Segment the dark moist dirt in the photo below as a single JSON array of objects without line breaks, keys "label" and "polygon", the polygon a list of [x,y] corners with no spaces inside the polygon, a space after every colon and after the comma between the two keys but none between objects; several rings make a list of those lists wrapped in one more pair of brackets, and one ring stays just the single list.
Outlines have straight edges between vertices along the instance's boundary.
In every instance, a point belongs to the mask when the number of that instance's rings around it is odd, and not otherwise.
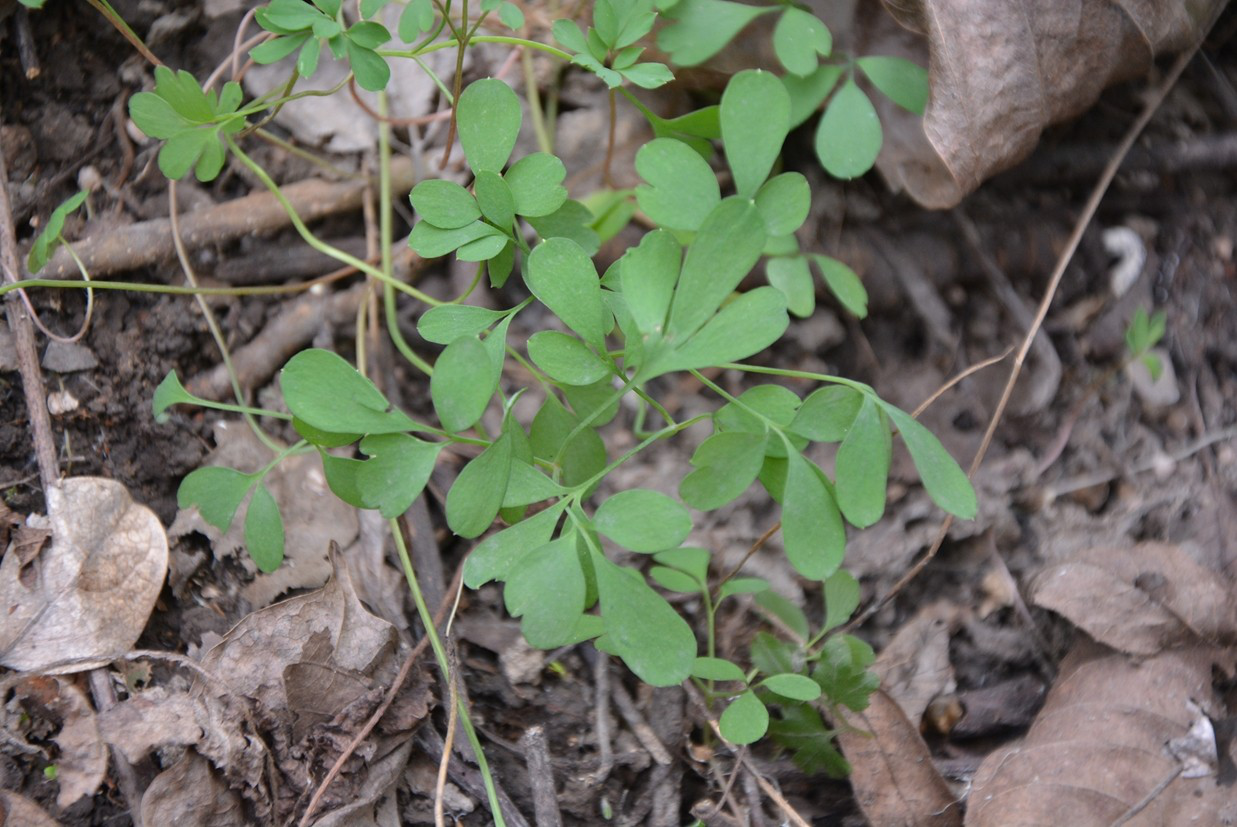
[{"label": "dark moist dirt", "polygon": [[[1237,502],[1237,486],[1223,442],[1181,462],[1182,478],[1208,480],[1216,499],[1211,507],[1153,500],[1145,474],[1065,497],[1070,521],[1041,502],[1044,483],[1083,472],[1132,464],[1135,432],[1173,447],[1237,421],[1237,298],[1235,179],[1230,165],[1166,175],[1151,169],[1119,176],[1068,274],[1045,328],[1064,367],[1058,392],[1045,410],[1006,417],[988,464],[1015,469],[1019,451],[1042,457],[1076,407],[1082,411],[1061,459],[1043,476],[1003,484],[987,495],[1003,513],[982,536],[955,536],[935,562],[859,633],[881,647],[920,607],[939,599],[974,607],[985,597],[981,578],[994,548],[1017,579],[1034,571],[1065,535],[1102,536],[1105,521],[1140,496],[1147,501],[1129,539],[1179,539],[1221,529]],[[767,363],[837,373],[867,381],[904,407],[915,406],[937,384],[921,377],[946,377],[1017,342],[1023,328],[995,298],[989,278],[949,214],[925,213],[882,190],[873,177],[841,187],[802,162],[827,206],[814,218],[823,248],[857,264],[872,298],[872,317],[857,325],[822,296],[817,317],[796,323]],[[29,242],[39,221],[74,190],[85,166],[121,187],[92,196],[91,210],[118,224],[167,213],[165,190],[157,170],[129,165],[116,117],[145,69],[122,38],[85,7],[53,2],[31,17],[42,63],[42,76],[30,82],[21,75],[7,21],[0,65],[1,131],[19,242]],[[176,485],[212,449],[211,418],[182,407],[158,424],[149,412],[153,391],[170,369],[189,377],[214,366],[218,353],[194,301],[143,294],[99,293],[85,345],[98,367],[44,376],[48,391],[70,393],[79,407],[53,420],[64,474],[116,478],[168,525],[176,515]],[[559,653],[538,686],[512,686],[493,652],[465,642],[461,652],[464,674],[496,772],[525,814],[532,814],[527,773],[517,742],[529,725],[545,725],[568,823],[601,824],[603,803],[621,815],[647,792],[653,769],[615,713],[615,767],[602,785],[587,783],[598,766],[592,660],[579,648]],[[1110,147],[1140,107],[1138,85],[1109,91],[1092,114],[1046,135],[1042,151],[968,200],[962,208],[1026,305],[1032,309],[1096,171],[1072,174],[1036,161],[1066,147]],[[1168,312],[1167,345],[1183,392],[1179,402],[1153,411],[1140,403],[1123,374],[1092,388],[1120,359],[1127,308],[1104,298],[1109,263],[1097,230],[1131,220],[1154,223],[1141,303]],[[951,654],[961,690],[1023,675],[1046,681],[1072,633],[1062,622],[1035,610],[1037,642],[1009,607],[975,620],[953,637]],[[1196,61],[1142,143],[1170,154],[1176,141],[1232,127],[1232,58],[1211,53],[1214,70]],[[0,490],[8,507],[22,514],[44,510],[18,374],[0,373]],[[187,15],[188,22],[155,50],[171,64],[201,72],[218,46],[203,41],[225,29],[208,26],[196,3],[116,1],[116,9],[141,33],[170,14]],[[976,376],[943,401],[930,424],[964,465],[985,427],[1006,369],[998,366]],[[805,777],[771,749],[753,751],[784,793],[819,824],[863,824],[846,783]],[[141,645],[181,651],[207,628],[226,629],[246,608],[233,599],[210,609],[165,591]],[[706,766],[710,741],[688,708],[693,724],[674,758],[683,764],[681,823],[694,802],[715,795],[722,783]],[[941,338],[900,285],[886,247],[904,251],[950,314],[952,329]],[[30,757],[0,754],[0,783],[52,809],[56,789]],[[275,299],[215,302],[231,346],[250,339],[281,304]],[[98,794],[57,815],[64,825],[121,825],[129,821],[111,776]],[[31,297],[47,325],[70,332],[83,322],[86,304],[78,292],[41,291]],[[207,561],[186,593],[235,594],[240,573],[231,562]],[[721,616],[722,646],[742,656],[757,625],[752,615]],[[466,595],[463,609],[502,617],[498,590]],[[882,594],[910,562],[864,577],[864,598]],[[772,521],[766,510],[756,512],[732,543],[746,546]],[[207,192],[219,201],[248,190],[241,178],[227,174]],[[172,261],[126,277],[159,282],[179,277]],[[791,167],[810,155],[810,133],[792,137]],[[897,520],[911,498],[905,489],[893,492],[886,520]],[[616,670],[611,673],[640,704],[649,694]],[[442,535],[448,572],[465,550]],[[695,387],[665,388],[682,405],[691,405]],[[412,408],[428,394],[411,383],[401,390]],[[271,156],[290,178],[303,173],[296,162]],[[337,221],[340,235],[361,233],[354,218]],[[959,747],[937,741],[938,754],[958,758]],[[208,551],[201,537],[189,536],[185,549]],[[64,233],[75,238],[82,220],[71,217]],[[903,533],[938,516],[907,519]],[[1221,552],[1233,572],[1231,534]],[[235,251],[223,248],[203,254],[218,261]],[[33,733],[49,749],[51,731]]]}]

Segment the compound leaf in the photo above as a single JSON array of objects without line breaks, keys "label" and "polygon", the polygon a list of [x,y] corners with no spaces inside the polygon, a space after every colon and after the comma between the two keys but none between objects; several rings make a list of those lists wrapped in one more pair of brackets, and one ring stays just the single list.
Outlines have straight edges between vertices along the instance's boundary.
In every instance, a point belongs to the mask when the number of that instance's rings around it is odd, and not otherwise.
[{"label": "compound leaf", "polygon": [[548,543],[559,518],[568,504],[564,501],[552,505],[547,509],[490,536],[480,543],[466,559],[463,580],[469,588],[475,589],[492,580],[505,580],[513,564],[529,551]]}]

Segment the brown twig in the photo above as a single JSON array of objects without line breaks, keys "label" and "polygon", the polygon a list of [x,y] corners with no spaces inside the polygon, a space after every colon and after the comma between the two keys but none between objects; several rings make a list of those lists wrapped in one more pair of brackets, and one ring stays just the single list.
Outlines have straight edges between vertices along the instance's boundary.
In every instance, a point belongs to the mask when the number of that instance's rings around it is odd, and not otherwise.
[{"label": "brown twig", "polygon": [[14,31],[17,50],[21,67],[27,80],[33,80],[39,77],[41,70],[30,24],[28,10],[24,5],[18,5],[14,17]]},{"label": "brown twig", "polygon": [[983,369],[1001,362],[1013,352],[1015,345],[1011,346],[1001,353],[985,359],[970,366],[954,376],[936,390],[918,406],[914,410],[911,414],[912,418],[917,419],[934,403],[945,393],[962,381]]},{"label": "brown twig", "polygon": [[782,523],[779,519],[754,542],[739,562],[724,576],[718,582],[714,589],[713,597],[715,601],[722,586],[740,572],[753,555],[761,549],[764,545],[781,527]]},{"label": "brown twig", "polygon": [[[1023,339],[999,401],[967,473],[968,479],[973,479],[990,446],[997,427],[1008,404],[1026,358],[1045,319],[1066,270],[1101,202],[1129,150],[1158,109],[1201,44],[1201,37],[1199,42],[1179,56],[1136,120],[1127,131],[1094,187],[1057,262],[1031,325]],[[939,551],[954,520],[953,515],[947,515],[927,553],[898,580],[880,600],[875,601],[842,629],[850,630],[866,622],[922,572]]]},{"label": "brown twig", "polygon": [[[6,298],[6,316],[13,335],[26,406],[29,416],[36,459],[45,496],[53,488],[59,484],[59,470],[54,436],[46,403],[46,394],[40,369],[34,333],[30,318],[18,294],[22,291],[15,291]],[[20,280],[22,271],[17,255],[16,241],[8,192],[7,167],[2,149],[0,149],[0,263],[4,271],[4,281],[11,283]]]},{"label": "brown twig", "polygon": [[[326,792],[342,770],[343,766],[374,729],[391,705],[410,674],[412,668],[428,648],[429,638],[427,633],[409,653],[379,706],[339,756],[315,791],[299,823],[299,827],[307,827]],[[452,585],[436,609],[433,619],[436,626],[442,623],[451,607],[451,599],[462,580],[465,557],[457,567],[452,579]]]},{"label": "brown twig", "polygon": [[[272,194],[265,190],[188,213],[182,219],[182,238],[187,248],[193,250],[209,245],[222,243],[253,234],[266,234],[285,228],[291,223],[288,214]],[[144,267],[171,258],[175,253],[168,219],[156,219],[104,232],[76,243],[74,249],[89,272],[96,278],[122,271]],[[366,182],[358,180],[336,182],[319,179],[308,179],[282,187],[283,193],[304,222],[309,223],[330,215],[351,211],[360,207]],[[79,271],[67,250],[59,249],[40,273],[41,278],[62,279],[74,277]],[[399,158],[392,163],[391,172],[393,193],[401,195],[409,191],[416,181],[411,159]]]},{"label": "brown twig", "polygon": [[523,733],[519,743],[526,762],[533,801],[535,821],[538,827],[561,827],[562,821],[557,802],[557,796],[551,758],[549,753],[544,730],[541,726],[532,726]]}]

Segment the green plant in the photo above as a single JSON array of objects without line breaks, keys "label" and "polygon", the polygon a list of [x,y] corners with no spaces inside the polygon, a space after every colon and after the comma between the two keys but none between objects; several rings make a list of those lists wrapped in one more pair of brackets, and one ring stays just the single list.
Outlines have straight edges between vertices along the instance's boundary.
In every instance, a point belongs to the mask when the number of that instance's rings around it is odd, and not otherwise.
[{"label": "green plant", "polygon": [[1128,351],[1128,362],[1140,361],[1147,369],[1153,381],[1158,379],[1162,372],[1163,366],[1158,356],[1150,351],[1162,340],[1166,330],[1166,314],[1161,310],[1149,316],[1144,308],[1138,307],[1126,330],[1125,339]]},{"label": "green plant", "polygon": [[[524,25],[510,4],[484,0],[475,20],[466,7],[412,0],[401,13],[398,34],[411,48],[381,49],[391,35],[371,18],[387,3],[364,0],[358,21],[337,1],[272,0],[256,17],[272,36],[252,53],[262,63],[298,53],[283,90],[245,104],[235,83],[216,96],[187,73],[157,68],[155,90],[134,96],[129,111],[140,129],[165,141],[158,159],[165,174],[211,180],[231,156],[283,199],[272,179],[240,146],[254,119],[294,98],[340,90],[293,91],[301,78],[313,76],[322,47],[349,61],[358,84],[377,91],[386,85],[387,63],[484,41],[538,50],[592,71],[648,118],[656,138],[638,150],[634,164],[643,183],[632,191],[598,191],[583,202],[568,199],[563,162],[546,150],[510,161],[524,116],[517,95],[499,79],[478,80],[463,89],[460,60],[452,83],[434,79],[454,104],[453,122],[473,178],[468,188],[447,180],[422,180],[409,196],[418,218],[408,242],[423,257],[478,262],[477,278],[500,288],[517,271],[530,297],[501,311],[432,299],[393,276],[389,126],[379,126],[382,264],[367,264],[317,239],[283,201],[305,241],[383,284],[389,332],[398,350],[427,374],[436,425],[398,411],[367,377],[335,353],[314,349],[294,355],[279,375],[286,413],[199,400],[170,373],[153,397],[156,416],[181,403],[285,420],[299,438],[257,473],[203,467],[184,478],[178,500],[224,531],[246,498],[245,538],[255,564],[268,572],[282,562],[283,528],[277,504],[262,479],[285,455],[317,451],[332,491],[348,503],[394,519],[420,496],[443,450],[469,457],[444,502],[448,526],[461,538],[480,538],[500,519],[506,525],[477,544],[464,569],[468,587],[501,581],[506,606],[532,645],[549,648],[590,640],[655,686],[695,679],[712,700],[730,699],[720,719],[724,735],[741,744],[773,733],[809,769],[845,770],[815,704],[861,709],[875,685],[868,646],[836,631],[858,604],[858,585],[842,568],[847,526],[868,527],[883,515],[894,431],[903,441],[930,497],[947,512],[966,519],[976,514],[976,497],[964,473],[928,430],[862,383],[839,377],[741,363],[778,341],[794,316],[811,315],[817,297],[811,267],[842,306],[862,318],[868,297],[857,275],[840,261],[802,247],[796,233],[808,216],[812,193],[802,174],[778,170],[784,138],[837,89],[816,133],[825,168],[846,178],[869,168],[880,146],[880,123],[852,75],[858,66],[881,91],[909,109],[923,108],[923,71],[883,57],[828,65],[832,37],[820,21],[798,7],[747,7],[721,0],[596,0],[588,33],[572,21],[557,21],[553,34],[571,53],[529,39],[477,33],[491,11],[510,29]],[[711,582],[709,550],[683,546],[698,511],[722,508],[758,483],[779,506],[786,558],[803,578],[822,584],[824,622],[813,631],[804,613],[754,578]],[[669,67],[637,61],[658,10],[671,18],[658,41],[680,64],[698,63],[723,46],[753,15],[781,12],[773,42],[788,76],[746,70],[731,78],[718,103],[674,119],[657,117],[623,83],[649,88],[670,79]],[[677,498],[646,488],[598,495],[609,474],[641,453],[697,424],[711,429],[680,480]],[[747,593],[794,641],[758,634],[746,669],[717,657],[713,620],[721,601]],[[660,376],[690,373],[720,404],[713,412],[678,421],[657,398]],[[442,348],[432,365],[405,340],[394,323],[397,292],[431,305],[417,324],[422,340]],[[654,226],[600,274],[593,256],[639,211]],[[635,405],[637,444],[615,455],[604,431],[627,399]],[[704,616],[703,655],[694,629],[649,582],[669,591],[699,594]],[[511,333],[514,320],[536,300],[562,324],[520,340]],[[712,367],[778,378],[734,396],[704,374]],[[832,479],[805,453],[812,442],[837,445],[836,476]],[[445,672],[446,665],[402,544],[405,571]],[[719,140],[735,191],[724,193],[711,163]],[[504,367],[514,361],[534,380],[531,388],[504,386]],[[532,420],[518,421],[513,404],[526,391],[541,399]],[[741,284],[763,259],[768,285],[740,291]],[[499,427],[489,434],[481,421],[491,411]],[[547,125],[534,107],[539,135]]]}]

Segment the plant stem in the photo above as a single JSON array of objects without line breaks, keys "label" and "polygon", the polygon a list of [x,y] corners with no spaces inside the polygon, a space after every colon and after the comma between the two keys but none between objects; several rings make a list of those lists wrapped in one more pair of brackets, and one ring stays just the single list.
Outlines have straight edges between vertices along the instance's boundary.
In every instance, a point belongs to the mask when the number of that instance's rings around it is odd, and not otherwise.
[{"label": "plant stem", "polygon": [[[534,40],[510,36],[494,35],[476,35],[469,38],[469,43],[491,43],[525,47],[535,49],[551,55],[566,62],[570,62],[572,54],[568,52]],[[377,53],[385,57],[411,57],[415,55],[422,55],[445,49],[458,47],[459,43],[458,38],[438,42],[417,50],[377,50]]]},{"label": "plant stem", "polygon": [[548,130],[544,112],[541,103],[539,90],[535,74],[532,53],[529,49],[523,49],[521,56],[522,65],[525,83],[525,92],[539,149],[548,154],[553,154],[554,149],[552,137]]},{"label": "plant stem", "polygon": [[381,266],[384,275],[383,286],[383,298],[389,336],[397,349],[410,363],[429,376],[434,372],[432,366],[412,350],[399,328],[394,285],[400,282],[394,276],[392,255],[393,233],[393,217],[391,171],[391,127],[387,117],[389,113],[389,100],[385,91],[378,94],[378,107],[381,117],[378,123],[380,203],[379,210]]},{"label": "plant stem", "polygon": [[738,363],[725,363],[718,366],[719,368],[760,374],[781,376],[844,385],[866,395],[876,396],[874,389],[864,383],[838,376],[801,371],[774,368]]},{"label": "plant stem", "polygon": [[609,89],[609,122],[607,146],[603,168],[603,186],[614,189],[611,171],[616,137],[616,89]]},{"label": "plant stem", "polygon": [[712,414],[706,413],[662,429],[652,434],[626,452],[592,477],[572,489],[577,492],[583,492],[599,481],[654,442],[666,437],[671,436],[693,425],[710,418]]},{"label": "plant stem", "polygon": [[[439,636],[430,611],[426,604],[414,571],[398,520],[393,518],[388,522],[397,548],[398,555],[416,607],[437,662],[445,680],[450,684],[453,679],[446,651]],[[497,827],[505,827],[497,793],[489,767],[467,709],[462,699],[457,699],[459,717],[474,752],[486,791],[491,813]]]},{"label": "plant stem", "polygon": [[285,210],[292,224],[304,241],[312,248],[379,280],[432,306],[436,306],[444,303],[418,290],[390,277],[380,269],[318,239],[306,226],[293,206],[265,170],[240,149],[231,136],[224,135],[229,148],[244,165],[259,178]]},{"label": "plant stem", "polygon": [[462,89],[462,79],[464,55],[469,42],[469,36],[467,32],[468,0],[462,0],[461,21],[460,31],[466,32],[461,38],[457,32],[457,52],[452,99],[453,103],[443,155],[439,165],[440,170],[444,169],[449,161],[457,129],[458,107],[454,102],[458,102]]}]

